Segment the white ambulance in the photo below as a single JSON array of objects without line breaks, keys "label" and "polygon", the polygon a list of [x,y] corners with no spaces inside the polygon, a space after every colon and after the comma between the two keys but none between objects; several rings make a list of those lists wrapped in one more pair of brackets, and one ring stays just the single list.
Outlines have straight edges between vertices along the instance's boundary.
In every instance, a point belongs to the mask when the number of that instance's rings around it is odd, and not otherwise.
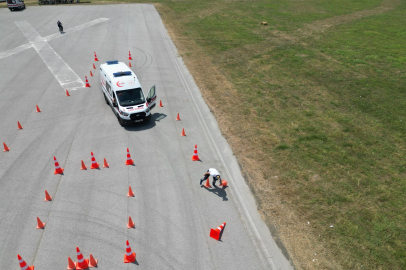
[{"label": "white ambulance", "polygon": [[147,96],[145,97],[141,86],[136,75],[125,63],[116,61],[107,61],[106,64],[101,64],[100,69],[101,87],[107,104],[111,107],[117,118],[120,125],[127,125],[139,122],[151,120],[151,109],[155,107],[156,103],[156,89],[155,85],[150,89]]},{"label": "white ambulance", "polygon": [[23,10],[21,9],[25,9],[25,5],[23,0],[7,0],[7,4],[9,9],[12,11],[18,9]]}]

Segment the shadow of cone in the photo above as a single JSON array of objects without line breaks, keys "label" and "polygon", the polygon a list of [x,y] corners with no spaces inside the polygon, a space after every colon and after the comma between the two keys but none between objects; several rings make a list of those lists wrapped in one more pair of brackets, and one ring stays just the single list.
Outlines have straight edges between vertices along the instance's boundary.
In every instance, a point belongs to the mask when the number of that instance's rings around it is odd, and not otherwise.
[{"label": "shadow of cone", "polygon": [[37,216],[37,229],[44,229],[46,223],[42,223],[42,222]]},{"label": "shadow of cone", "polygon": [[45,197],[44,201],[52,201],[52,197],[48,194],[47,190],[45,190]]},{"label": "shadow of cone", "polygon": [[127,223],[127,228],[135,228],[135,225],[131,218],[131,216],[129,216],[128,225]]},{"label": "shadow of cone", "polygon": [[68,264],[67,269],[70,270],[76,269],[75,263],[74,263],[70,257],[68,257]]},{"label": "shadow of cone", "polygon": [[131,188],[131,186],[129,186],[129,190],[127,196],[130,197],[134,197],[134,194]]},{"label": "shadow of cone", "polygon": [[91,254],[90,253],[89,263],[89,267],[97,267],[97,264],[98,260],[94,259],[93,255]]}]

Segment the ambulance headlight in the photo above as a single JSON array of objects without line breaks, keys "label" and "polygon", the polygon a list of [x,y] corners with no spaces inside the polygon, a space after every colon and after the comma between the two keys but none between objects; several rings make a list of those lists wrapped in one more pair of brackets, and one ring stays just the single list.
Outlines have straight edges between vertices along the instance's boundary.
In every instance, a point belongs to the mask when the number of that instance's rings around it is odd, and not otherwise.
[{"label": "ambulance headlight", "polygon": [[124,116],[128,116],[129,114],[120,110],[119,109],[119,113]]},{"label": "ambulance headlight", "polygon": [[150,109],[148,107],[145,112],[148,113],[150,112]]}]

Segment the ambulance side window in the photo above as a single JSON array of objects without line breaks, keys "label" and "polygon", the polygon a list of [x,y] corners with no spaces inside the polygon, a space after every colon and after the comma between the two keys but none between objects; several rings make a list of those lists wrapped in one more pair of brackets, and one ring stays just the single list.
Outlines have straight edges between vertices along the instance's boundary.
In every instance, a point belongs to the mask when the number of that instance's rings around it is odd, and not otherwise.
[{"label": "ambulance side window", "polygon": [[112,93],[110,84],[106,81],[106,89],[110,96],[112,96]]}]

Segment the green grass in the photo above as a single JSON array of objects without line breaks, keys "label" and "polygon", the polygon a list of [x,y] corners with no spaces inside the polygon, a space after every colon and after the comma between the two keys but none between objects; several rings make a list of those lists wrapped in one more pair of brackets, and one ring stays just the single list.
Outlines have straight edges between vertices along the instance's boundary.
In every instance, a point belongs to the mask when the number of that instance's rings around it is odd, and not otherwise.
[{"label": "green grass", "polygon": [[[310,220],[316,237],[320,234],[319,242],[330,250],[334,259],[345,269],[406,269],[406,139],[406,4],[404,0],[395,10],[331,27],[324,32],[305,37],[295,36],[297,30],[312,22],[380,6],[381,0],[288,0],[284,1],[268,0],[247,1],[215,0],[157,0],[163,7],[160,11],[166,22],[175,27],[179,40],[194,41],[200,50],[186,52],[191,57],[203,52],[233,85],[239,98],[228,100],[220,86],[208,86],[206,91],[215,97],[212,105],[226,115],[232,135],[238,137],[254,150],[244,154],[255,158],[260,165],[268,182],[263,186],[270,190],[276,190],[302,220]],[[250,185],[255,193],[263,197],[271,196],[253,180]],[[260,207],[266,216],[273,217],[269,207]],[[299,268],[314,269],[304,262]],[[269,26],[260,26],[260,21],[267,21]],[[272,180],[271,175],[278,175],[278,180]],[[120,2],[149,2],[129,0]],[[114,3],[119,1],[103,1],[103,3]],[[292,257],[301,257],[299,252]],[[291,239],[290,247],[296,240]]]}]

